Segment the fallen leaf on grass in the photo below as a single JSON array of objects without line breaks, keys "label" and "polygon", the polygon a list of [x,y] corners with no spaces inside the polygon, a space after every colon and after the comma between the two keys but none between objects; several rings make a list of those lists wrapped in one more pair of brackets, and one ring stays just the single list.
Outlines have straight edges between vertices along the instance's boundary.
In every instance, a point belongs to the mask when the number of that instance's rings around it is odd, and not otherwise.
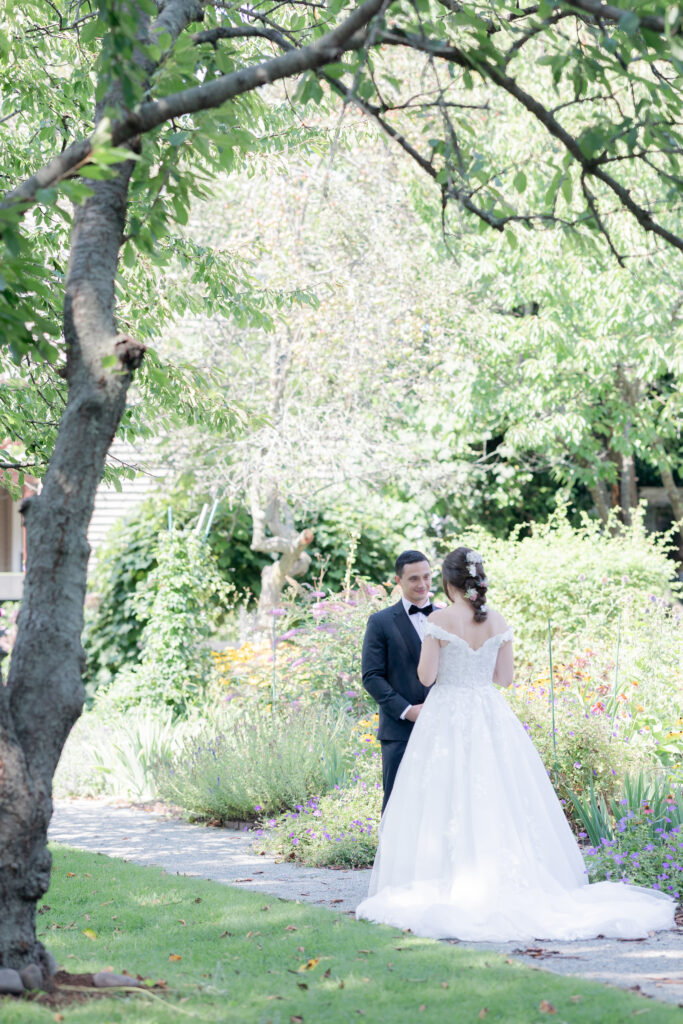
[{"label": "fallen leaf on grass", "polygon": [[169,956],[169,960],[172,961],[178,961],[182,960],[182,956],[177,954],[170,954]]},{"label": "fallen leaf on grass", "polygon": [[64,1021],[64,1015],[60,1013],[58,1013],[53,1016],[54,1021],[59,1022],[57,1023]]},{"label": "fallen leaf on grass", "polygon": [[92,941],[95,941],[97,938],[97,934],[92,928],[88,928],[83,930],[83,934]]},{"label": "fallen leaf on grass", "polygon": [[285,931],[288,931],[292,932],[298,930],[297,927],[290,924],[285,927]]},{"label": "fallen leaf on grass", "polygon": [[569,1000],[573,1003],[577,1003],[581,1002],[583,996],[579,995],[572,995]]},{"label": "fallen leaf on grass", "polygon": [[419,1012],[423,1012],[426,1011],[426,1003],[425,1005],[424,1003],[419,1006]]},{"label": "fallen leaf on grass", "polygon": [[374,951],[367,949],[360,949],[356,951],[361,954],[370,954]]},{"label": "fallen leaf on grass", "polygon": [[542,1000],[539,1006],[539,1010],[544,1013],[551,1014],[555,1014],[557,1011],[553,1004],[546,1000]]},{"label": "fallen leaf on grass", "polygon": [[114,899],[107,901],[100,904],[102,906],[106,906],[114,903]]},{"label": "fallen leaf on grass", "polygon": [[66,877],[70,878],[75,877],[75,873],[73,872],[67,872]]},{"label": "fallen leaf on grass", "polygon": [[285,998],[284,997],[278,994],[273,994],[275,995],[269,995],[265,998],[268,1000],[282,1000]]},{"label": "fallen leaf on grass", "polygon": [[297,952],[303,953],[305,951],[305,947],[303,946],[298,946],[297,948]]},{"label": "fallen leaf on grass", "polygon": [[319,962],[320,958],[319,957],[315,958],[310,958],[306,963],[299,966],[298,971],[301,972],[311,970],[315,968]]},{"label": "fallen leaf on grass", "polygon": [[479,1011],[478,1015],[478,1019],[483,1019],[487,1016],[488,1012],[488,1008],[484,1007]]},{"label": "fallen leaf on grass", "polygon": [[303,1017],[298,1015],[294,1015],[289,1018],[291,1019],[290,1020],[291,1024],[303,1024]]},{"label": "fallen leaf on grass", "polygon": [[232,937],[233,934],[226,930],[219,937],[219,938]]},{"label": "fallen leaf on grass", "polygon": [[202,898],[201,897],[197,897],[194,899],[194,903],[198,904],[202,902]]},{"label": "fallen leaf on grass", "polygon": [[331,904],[335,904],[344,902],[343,898],[336,898],[329,901]]},{"label": "fallen leaf on grass", "polygon": [[448,989],[449,986],[447,982],[443,981],[440,984],[443,989]]},{"label": "fallen leaf on grass", "polygon": [[261,934],[260,931],[251,931],[251,930],[245,935],[246,939],[248,939],[252,938]]},{"label": "fallen leaf on grass", "polygon": [[329,978],[331,974],[331,969],[329,968],[324,972],[323,977],[324,978]]},{"label": "fallen leaf on grass", "polygon": [[308,984],[304,982],[300,981],[298,982],[297,983],[297,987],[298,987],[303,990],[307,990],[308,988]]},{"label": "fallen leaf on grass", "polygon": [[179,919],[178,922],[180,924],[183,926],[186,926],[186,921],[183,919]]}]

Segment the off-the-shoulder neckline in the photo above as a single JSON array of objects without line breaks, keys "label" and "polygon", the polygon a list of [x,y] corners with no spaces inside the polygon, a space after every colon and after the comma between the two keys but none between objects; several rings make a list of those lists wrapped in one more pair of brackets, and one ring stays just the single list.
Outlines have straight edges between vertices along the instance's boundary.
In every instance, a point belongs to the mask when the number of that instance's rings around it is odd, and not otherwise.
[{"label": "off-the-shoulder neckline", "polygon": [[428,623],[427,626],[444,634],[448,637],[461,642],[471,651],[475,653],[481,650],[492,640],[513,635],[513,631],[511,627],[500,633],[494,634],[486,639],[479,647],[475,648],[470,645],[465,639],[454,633],[450,632],[434,623]]}]

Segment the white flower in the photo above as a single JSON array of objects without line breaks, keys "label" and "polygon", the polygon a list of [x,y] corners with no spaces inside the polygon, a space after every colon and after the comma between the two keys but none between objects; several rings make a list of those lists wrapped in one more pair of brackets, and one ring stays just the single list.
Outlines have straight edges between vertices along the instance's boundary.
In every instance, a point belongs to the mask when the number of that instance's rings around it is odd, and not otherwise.
[{"label": "white flower", "polygon": [[485,612],[489,611],[488,610],[488,606],[487,603],[485,603],[480,607],[480,611]]},{"label": "white flower", "polygon": [[478,596],[478,591],[474,588],[468,588],[465,592],[465,596],[471,601],[475,601]]},{"label": "white flower", "polygon": [[483,558],[478,552],[474,550],[469,550],[466,556],[466,562],[472,564],[483,563]]},{"label": "white flower", "polygon": [[468,568],[469,570],[469,574],[474,577],[476,577],[477,573],[476,565],[472,564],[470,564]]}]

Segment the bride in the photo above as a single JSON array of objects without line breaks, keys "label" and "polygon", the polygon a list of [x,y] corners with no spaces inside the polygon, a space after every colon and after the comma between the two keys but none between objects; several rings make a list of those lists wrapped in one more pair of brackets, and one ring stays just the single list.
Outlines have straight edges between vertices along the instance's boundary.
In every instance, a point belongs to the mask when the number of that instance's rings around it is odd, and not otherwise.
[{"label": "bride", "polygon": [[445,557],[442,572],[444,590],[451,604],[429,616],[418,671],[422,684],[434,687],[416,722],[380,825],[379,844],[367,897],[356,910],[357,916],[411,930],[416,935],[477,941],[586,938],[598,936],[636,938],[674,925],[674,900],[664,893],[617,882],[588,883],[583,859],[540,758],[518,719],[494,684],[510,685],[513,677],[512,632],[501,614],[485,605],[487,583],[480,554],[462,546]]}]

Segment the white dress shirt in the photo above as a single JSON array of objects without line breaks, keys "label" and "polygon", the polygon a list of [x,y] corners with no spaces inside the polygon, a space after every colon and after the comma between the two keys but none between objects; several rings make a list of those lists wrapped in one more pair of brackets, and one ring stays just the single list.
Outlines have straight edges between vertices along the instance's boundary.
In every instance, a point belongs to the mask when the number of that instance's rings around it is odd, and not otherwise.
[{"label": "white dress shirt", "polygon": [[[401,598],[404,609],[417,633],[421,643],[424,638],[425,627],[427,622],[427,615],[420,613],[409,614],[409,609],[413,603],[403,596]],[[413,705],[408,705],[400,716],[400,720],[404,720],[407,713]],[[429,604],[429,597],[424,604]]]}]

